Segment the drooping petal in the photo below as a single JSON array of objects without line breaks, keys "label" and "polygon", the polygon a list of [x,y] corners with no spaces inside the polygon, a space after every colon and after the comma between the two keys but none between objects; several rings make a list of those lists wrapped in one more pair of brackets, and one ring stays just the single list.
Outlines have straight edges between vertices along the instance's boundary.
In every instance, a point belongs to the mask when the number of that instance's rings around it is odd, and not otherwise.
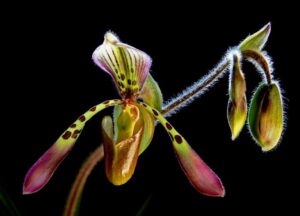
[{"label": "drooping petal", "polygon": [[144,103],[140,102],[148,111],[148,112],[152,113],[168,132],[172,140],[174,149],[181,167],[186,175],[190,182],[198,192],[208,196],[213,196],[222,197],[226,194],[221,181],[219,178],[190,146],[187,142],[176,130],[159,112],[159,111],[151,107]]},{"label": "drooping petal", "polygon": [[79,172],[73,184],[69,194],[67,200],[64,212],[64,216],[73,216],[78,215],[80,201],[84,187],[89,176],[92,171],[98,163],[99,162],[103,159],[104,155],[103,145],[102,145],[98,147],[97,147],[86,160],[81,167]]},{"label": "drooping petal", "polygon": [[102,131],[104,147],[105,159],[105,169],[106,175],[108,179],[112,184],[117,185],[121,185],[126,183],[130,179],[134,172],[137,162],[139,149],[141,141],[142,134],[143,128],[140,128],[139,131],[132,136],[116,144],[114,144],[109,134],[112,127],[112,119],[108,116],[103,119],[102,124]]},{"label": "drooping petal", "polygon": [[58,139],[39,159],[34,165],[30,168],[25,177],[23,188],[23,194],[29,194],[34,193],[38,191],[44,187],[48,182],[59,165],[68,154],[77,140],[83,129],[85,125],[85,123],[102,110],[107,107],[122,103],[122,100],[108,100],[95,106],[90,109],[85,113],[78,118]]},{"label": "drooping petal", "polygon": [[132,95],[138,95],[142,88],[149,71],[152,61],[150,57],[144,52],[126,44],[120,42],[116,35],[111,32],[107,32],[105,35],[103,44],[96,49],[93,54],[93,59],[96,64],[102,69],[111,75],[114,80],[119,92],[122,97],[128,97]]}]

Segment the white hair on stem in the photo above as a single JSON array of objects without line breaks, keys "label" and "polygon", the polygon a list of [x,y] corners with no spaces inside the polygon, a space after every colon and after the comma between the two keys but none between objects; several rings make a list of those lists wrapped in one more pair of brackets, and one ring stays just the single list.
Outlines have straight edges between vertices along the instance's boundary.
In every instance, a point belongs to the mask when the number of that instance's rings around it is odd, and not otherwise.
[{"label": "white hair on stem", "polygon": [[266,62],[268,66],[268,71],[265,71],[265,70],[259,62],[257,62],[257,60],[253,58],[246,58],[247,60],[248,61],[254,65],[254,66],[261,75],[265,82],[268,83],[268,79],[266,75],[266,73],[269,73],[271,79],[273,79],[273,73],[274,69],[273,66],[273,62],[271,56],[268,55],[266,51],[262,51],[264,52],[260,52],[261,56],[263,57]]},{"label": "white hair on stem", "polygon": [[176,96],[175,97],[168,100],[163,106],[163,114],[165,114],[165,117],[168,117],[180,110],[182,108],[188,105],[204,93],[211,87],[221,78],[225,75],[224,74],[228,71],[228,68],[231,68],[232,62],[232,58],[233,54],[240,53],[237,49],[237,48],[234,47],[229,49],[224,56],[217,66],[212,69],[209,73],[184,90]]}]

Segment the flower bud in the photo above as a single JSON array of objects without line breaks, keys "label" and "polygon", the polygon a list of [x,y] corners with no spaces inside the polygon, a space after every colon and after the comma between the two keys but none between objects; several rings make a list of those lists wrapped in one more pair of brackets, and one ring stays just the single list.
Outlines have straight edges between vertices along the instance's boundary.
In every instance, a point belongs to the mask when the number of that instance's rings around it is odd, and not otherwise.
[{"label": "flower bud", "polygon": [[230,98],[228,102],[227,113],[227,117],[228,121],[231,131],[233,140],[236,139],[245,124],[247,114],[247,110],[246,95],[245,96],[246,88],[246,84],[244,76],[240,66],[240,61],[238,56],[234,56],[233,65],[233,66],[230,79],[229,92]]},{"label": "flower bud", "polygon": [[241,51],[248,50],[259,50],[259,51],[263,48],[267,41],[271,30],[271,23],[268,23],[261,29],[257,32],[249,36],[244,40],[240,43],[239,48]]},{"label": "flower bud", "polygon": [[263,151],[268,151],[274,148],[278,143],[281,137],[283,129],[283,108],[281,95],[280,90],[278,84],[273,82],[273,83],[269,85],[264,83],[257,88],[253,97],[250,104],[249,114],[248,121],[249,125],[249,129],[255,141],[261,146]]}]

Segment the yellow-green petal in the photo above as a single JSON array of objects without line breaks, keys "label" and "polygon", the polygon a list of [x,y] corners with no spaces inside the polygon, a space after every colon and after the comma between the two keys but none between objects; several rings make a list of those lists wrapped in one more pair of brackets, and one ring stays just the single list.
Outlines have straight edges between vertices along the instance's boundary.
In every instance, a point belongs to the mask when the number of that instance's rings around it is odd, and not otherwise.
[{"label": "yellow-green petal", "polygon": [[58,139],[39,159],[29,170],[26,175],[23,186],[23,194],[29,194],[34,193],[38,191],[44,187],[48,182],[59,165],[68,154],[74,145],[82,131],[87,121],[91,119],[94,115],[98,113],[102,110],[110,106],[113,106],[117,104],[121,104],[123,102],[120,100],[108,100],[89,109],[87,112],[82,115],[72,124],[69,127]]},{"label": "yellow-green petal", "polygon": [[178,133],[176,129],[167,121],[159,111],[151,107],[144,103],[140,102],[147,110],[150,113],[161,123],[168,133],[172,141],[175,152],[180,165],[185,174],[192,185],[197,191],[205,195],[210,196],[224,197],[225,191],[221,181],[217,175],[214,172],[200,157],[191,147],[187,142],[182,135]]}]

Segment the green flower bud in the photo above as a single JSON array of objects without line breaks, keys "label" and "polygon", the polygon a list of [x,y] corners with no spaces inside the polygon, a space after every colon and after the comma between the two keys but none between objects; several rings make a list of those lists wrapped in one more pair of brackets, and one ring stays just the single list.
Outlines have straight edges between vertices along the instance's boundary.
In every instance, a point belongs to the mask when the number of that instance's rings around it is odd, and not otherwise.
[{"label": "green flower bud", "polygon": [[257,88],[253,97],[250,104],[249,115],[248,117],[249,129],[255,141],[261,146],[263,151],[268,151],[274,148],[278,143],[281,137],[283,129],[283,109],[282,100],[278,84],[273,82],[273,83],[269,85],[264,83]]},{"label": "green flower bud", "polygon": [[229,125],[231,130],[232,136],[232,140],[236,139],[245,124],[246,119],[247,115],[247,105],[245,91],[246,93],[246,84],[245,80],[244,75],[241,69],[239,57],[234,55],[234,59],[233,66],[230,79],[229,92],[230,98],[228,102],[227,111],[227,117]]},{"label": "green flower bud", "polygon": [[271,23],[268,23],[261,29],[257,32],[249,36],[244,40],[240,43],[239,48],[241,51],[248,50],[258,50],[260,51],[264,46],[268,39],[271,29]]}]

